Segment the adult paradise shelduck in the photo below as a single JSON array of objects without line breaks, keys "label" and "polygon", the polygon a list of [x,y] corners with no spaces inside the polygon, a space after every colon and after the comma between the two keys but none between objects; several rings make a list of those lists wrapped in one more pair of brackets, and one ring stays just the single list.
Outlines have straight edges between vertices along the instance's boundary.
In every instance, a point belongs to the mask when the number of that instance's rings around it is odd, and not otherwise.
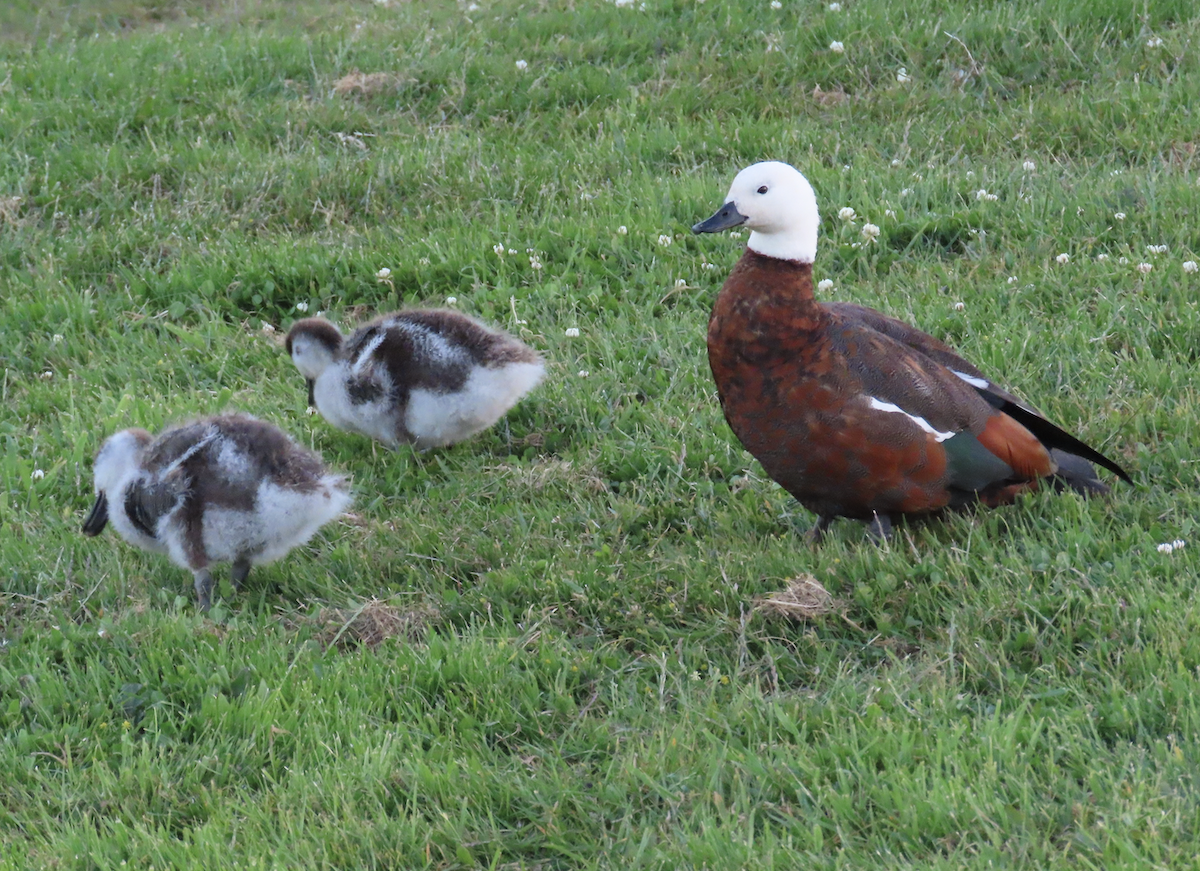
[{"label": "adult paradise shelduck", "polygon": [[1121,467],[1053,424],[1028,405],[995,384],[947,345],[911,326],[870,309],[846,303],[818,303],[813,296],[812,265],[816,251],[819,218],[814,189],[796,169],[786,163],[762,161],[738,173],[720,210],[691,229],[709,234],[744,224],[752,231],[746,249],[715,301],[708,328],[709,360],[725,416],[735,435],[773,478],[818,517],[809,536],[818,542],[835,517],[866,520],[872,538],[887,538],[895,520],[978,502],[990,507],[1007,503],[1045,478],[1083,493],[1108,492],[1091,465],[1095,463],[1130,481]]},{"label": "adult paradise shelduck", "polygon": [[320,527],[345,511],[351,500],[344,477],[327,472],[319,456],[297,445],[276,427],[245,415],[233,414],[199,420],[165,430],[156,438],[143,429],[126,429],[106,439],[94,462],[95,503],[81,530],[88,536],[98,536],[110,520],[123,539],[145,550],[167,554],[174,563],[192,571],[200,609],[210,608],[213,581],[208,568],[215,562],[232,562],[231,581],[236,589],[247,576],[251,566],[272,562],[311,538]]},{"label": "adult paradise shelduck", "polygon": [[309,401],[333,426],[372,437],[392,447],[409,442],[421,449],[457,443],[491,426],[542,379],[545,366],[536,351],[514,338],[452,310],[405,310],[381,316],[345,338],[333,324],[321,317],[297,320],[286,337],[286,350],[308,383]]}]

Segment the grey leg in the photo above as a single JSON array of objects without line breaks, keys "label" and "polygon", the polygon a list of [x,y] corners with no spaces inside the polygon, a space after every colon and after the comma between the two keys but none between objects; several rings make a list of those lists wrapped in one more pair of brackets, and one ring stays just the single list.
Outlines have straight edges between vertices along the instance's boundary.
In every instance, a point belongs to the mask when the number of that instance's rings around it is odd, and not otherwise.
[{"label": "grey leg", "polygon": [[248,559],[242,558],[234,561],[231,568],[230,580],[235,592],[239,590],[241,585],[245,580],[251,568],[251,565]]},{"label": "grey leg", "polygon": [[868,524],[867,531],[868,536],[876,545],[882,545],[888,542],[892,533],[892,523],[890,517],[887,515],[876,513],[872,521]]},{"label": "grey leg", "polygon": [[834,520],[835,516],[818,515],[816,523],[807,532],[805,536],[809,543],[813,545],[818,545],[823,541],[826,532]]},{"label": "grey leg", "polygon": [[203,568],[194,571],[194,586],[198,601],[198,606],[202,612],[207,612],[211,605],[211,596],[213,588],[213,580],[207,568]]}]

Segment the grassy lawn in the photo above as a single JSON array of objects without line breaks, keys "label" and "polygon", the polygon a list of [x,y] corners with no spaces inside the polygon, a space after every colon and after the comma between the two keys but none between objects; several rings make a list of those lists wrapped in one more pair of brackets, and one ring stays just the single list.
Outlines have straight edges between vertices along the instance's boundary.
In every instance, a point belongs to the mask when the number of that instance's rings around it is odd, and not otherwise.
[{"label": "grassy lawn", "polygon": [[[352,2],[15,0],[0,17],[0,867],[723,869],[1183,868],[1200,852],[1200,610],[1197,606],[1200,277],[1183,266],[1200,258],[1200,14],[1191,0],[985,3],[767,0]],[[736,170],[761,158],[792,161],[815,185],[824,218],[815,275],[835,283],[823,296],[868,304],[928,329],[1132,472],[1108,502],[1040,493],[1015,506],[902,529],[888,548],[870,546],[860,525],[841,521],[815,551],[801,537],[812,519],[741,450],[721,418],[703,347],[708,308],[746,239],[687,232],[719,205]],[[110,432],[235,408],[276,422],[354,478],[355,512],[230,593],[205,617],[195,611],[189,573],[106,536],[83,539],[94,451]],[[304,305],[348,325],[404,305],[454,305],[519,335],[546,355],[549,379],[491,432],[449,450],[389,452],[305,414],[305,386],[279,342]],[[763,611],[759,600],[808,575],[834,597],[828,613],[800,621]],[[846,205],[883,229],[873,246],[837,214]]]}]

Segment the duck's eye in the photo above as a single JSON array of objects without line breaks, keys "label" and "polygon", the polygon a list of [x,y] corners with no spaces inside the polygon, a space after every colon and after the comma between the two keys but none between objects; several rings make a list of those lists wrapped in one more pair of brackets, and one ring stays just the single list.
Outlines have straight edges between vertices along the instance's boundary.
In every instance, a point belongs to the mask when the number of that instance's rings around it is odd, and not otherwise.
[{"label": "duck's eye", "polygon": [[766,194],[768,191],[768,186],[764,185],[758,188],[757,193],[762,194]]}]

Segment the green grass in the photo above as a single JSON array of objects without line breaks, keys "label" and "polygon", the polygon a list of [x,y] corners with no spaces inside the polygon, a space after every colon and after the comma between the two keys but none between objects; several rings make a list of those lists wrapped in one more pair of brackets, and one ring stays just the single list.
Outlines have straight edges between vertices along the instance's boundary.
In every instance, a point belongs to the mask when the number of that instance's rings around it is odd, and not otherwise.
[{"label": "green grass", "polygon": [[[646,0],[645,11],[599,2],[360,3],[134,2],[16,3],[0,12],[0,778],[0,867],[491,868],[1190,868],[1200,848],[1200,621],[1197,605],[1200,277],[1181,266],[1200,257],[1197,114],[1200,20],[1191,2],[866,3],[763,2]],[[909,528],[881,550],[845,521],[814,551],[800,537],[811,520],[737,445],[720,416],[702,344],[709,305],[745,239],[690,236],[688,226],[713,212],[739,167],[763,158],[790,160],[813,181],[825,216],[816,272],[836,283],[824,296],[862,302],[924,326],[1132,471],[1108,502],[1039,493],[1016,506]],[[230,408],[244,409],[283,426],[354,478],[357,518],[333,526],[200,617],[187,573],[106,536],[86,541],[77,530],[91,500],[91,457],[107,433]],[[395,305],[456,303],[519,334],[547,356],[550,379],[491,432],[450,450],[390,453],[304,414],[304,384],[278,345],[300,302],[349,323]],[[433,619],[374,648],[331,642],[334,630],[373,596]],[[801,624],[761,614],[755,599],[809,572],[838,598],[841,612]],[[390,73],[391,85],[373,96],[334,94],[335,81],[353,71]],[[836,213],[847,204],[883,230],[867,248]],[[1179,537],[1193,544],[1167,556],[1155,548]],[[396,295],[373,276],[391,267]]]}]

